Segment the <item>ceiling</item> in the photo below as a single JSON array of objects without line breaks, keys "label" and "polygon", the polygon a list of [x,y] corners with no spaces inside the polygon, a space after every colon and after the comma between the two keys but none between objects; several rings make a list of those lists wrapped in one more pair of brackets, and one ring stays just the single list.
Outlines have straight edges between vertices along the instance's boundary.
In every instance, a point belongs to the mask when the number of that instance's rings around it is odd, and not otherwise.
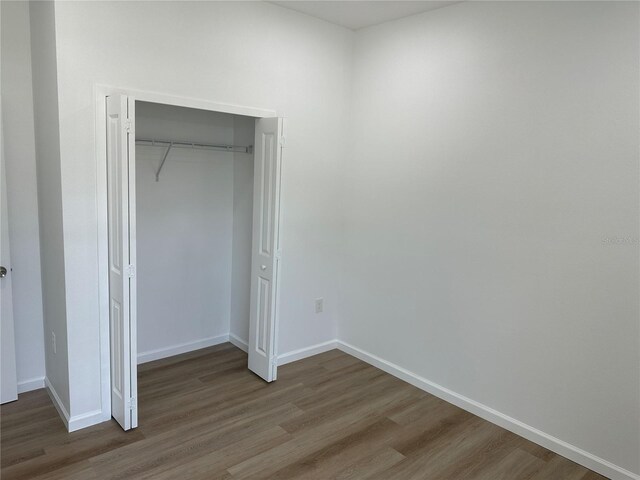
[{"label": "ceiling", "polygon": [[339,1],[287,0],[289,1],[271,1],[271,3],[309,15],[353,30],[357,30],[366,27],[435,9],[455,3],[461,0],[405,1],[401,0],[397,1],[363,1],[359,0]]}]

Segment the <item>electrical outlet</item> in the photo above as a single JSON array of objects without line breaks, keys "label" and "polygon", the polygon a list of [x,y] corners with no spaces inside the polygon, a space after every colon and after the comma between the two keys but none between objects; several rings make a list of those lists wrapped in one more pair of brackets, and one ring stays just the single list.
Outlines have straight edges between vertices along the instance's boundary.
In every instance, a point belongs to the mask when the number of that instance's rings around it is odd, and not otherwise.
[{"label": "electrical outlet", "polygon": [[55,355],[57,352],[56,337],[54,332],[52,330],[51,335],[51,340],[52,350]]},{"label": "electrical outlet", "polygon": [[319,298],[315,300],[315,312],[316,314],[324,312],[323,311],[324,304],[324,300],[323,298]]}]

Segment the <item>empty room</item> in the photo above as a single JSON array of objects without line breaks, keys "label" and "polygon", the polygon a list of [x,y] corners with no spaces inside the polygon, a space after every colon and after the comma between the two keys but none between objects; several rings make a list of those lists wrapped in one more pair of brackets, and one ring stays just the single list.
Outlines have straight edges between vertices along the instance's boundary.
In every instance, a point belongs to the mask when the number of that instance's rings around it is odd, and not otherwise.
[{"label": "empty room", "polygon": [[640,1],[300,1],[142,1],[0,0],[1,173],[0,178],[0,477],[4,480],[188,479],[565,480],[640,480]]}]

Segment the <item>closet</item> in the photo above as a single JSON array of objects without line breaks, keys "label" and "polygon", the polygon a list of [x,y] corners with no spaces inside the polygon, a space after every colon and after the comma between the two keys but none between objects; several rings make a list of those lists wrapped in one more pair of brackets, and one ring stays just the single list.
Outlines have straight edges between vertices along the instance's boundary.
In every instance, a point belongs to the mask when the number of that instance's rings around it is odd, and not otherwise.
[{"label": "closet", "polygon": [[278,290],[281,268],[280,212],[283,133],[283,120],[267,110],[190,100],[142,92],[128,95],[119,91],[103,94],[104,103],[98,102],[98,145],[104,145],[104,176],[98,177],[100,217],[105,220],[99,244],[101,272],[100,290],[105,299],[101,339],[109,356],[103,356],[103,395],[111,405],[111,414],[125,430],[138,426],[137,364],[194,350],[230,340],[248,352],[247,368],[269,383],[277,379],[277,342]]},{"label": "closet", "polygon": [[135,107],[135,154],[136,220],[137,336],[138,364],[228,341],[230,333],[247,343],[249,334],[250,289],[252,232],[254,118],[215,112],[137,101]]}]

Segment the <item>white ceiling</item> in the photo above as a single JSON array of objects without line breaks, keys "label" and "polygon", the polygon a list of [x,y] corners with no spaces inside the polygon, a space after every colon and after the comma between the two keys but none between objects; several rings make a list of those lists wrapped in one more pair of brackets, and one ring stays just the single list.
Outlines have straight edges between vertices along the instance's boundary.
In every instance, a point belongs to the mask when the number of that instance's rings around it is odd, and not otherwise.
[{"label": "white ceiling", "polygon": [[364,1],[360,0],[340,1],[289,0],[287,1],[272,1],[269,2],[287,8],[354,30],[413,15],[456,3],[461,0],[402,1],[387,1],[383,0],[375,1]]}]

